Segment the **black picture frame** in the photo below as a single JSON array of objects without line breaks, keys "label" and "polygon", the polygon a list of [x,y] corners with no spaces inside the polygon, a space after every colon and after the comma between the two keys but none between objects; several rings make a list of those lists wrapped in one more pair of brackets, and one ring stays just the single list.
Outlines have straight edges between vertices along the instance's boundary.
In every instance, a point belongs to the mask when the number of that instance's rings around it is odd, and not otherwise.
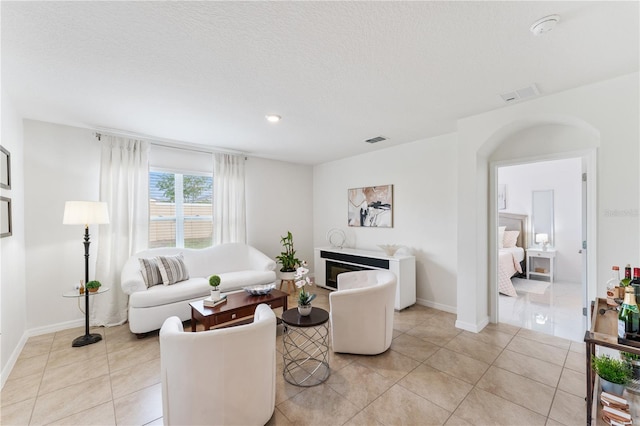
[{"label": "black picture frame", "polygon": [[0,146],[0,188],[7,189],[11,189],[11,156],[9,151],[5,147]]},{"label": "black picture frame", "polygon": [[6,197],[0,197],[0,238],[8,237],[12,235],[12,218],[11,199]]}]

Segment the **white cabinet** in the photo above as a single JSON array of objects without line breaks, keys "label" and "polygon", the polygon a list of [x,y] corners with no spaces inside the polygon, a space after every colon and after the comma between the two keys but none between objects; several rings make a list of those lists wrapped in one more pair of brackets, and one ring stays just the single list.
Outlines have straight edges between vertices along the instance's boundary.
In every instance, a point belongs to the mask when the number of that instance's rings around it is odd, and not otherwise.
[{"label": "white cabinet", "polygon": [[315,272],[315,284],[319,286],[333,290],[337,289],[337,274],[344,272],[366,269],[386,269],[394,273],[397,278],[396,299],[394,309],[401,310],[416,303],[416,283],[415,256],[402,255],[388,256],[382,252],[370,251],[348,248],[315,248],[314,258]]},{"label": "white cabinet", "polygon": [[550,249],[544,250],[536,248],[529,248],[527,251],[527,280],[532,276],[545,277],[549,278],[550,283],[553,283],[554,279],[554,270],[556,253],[556,249]]}]

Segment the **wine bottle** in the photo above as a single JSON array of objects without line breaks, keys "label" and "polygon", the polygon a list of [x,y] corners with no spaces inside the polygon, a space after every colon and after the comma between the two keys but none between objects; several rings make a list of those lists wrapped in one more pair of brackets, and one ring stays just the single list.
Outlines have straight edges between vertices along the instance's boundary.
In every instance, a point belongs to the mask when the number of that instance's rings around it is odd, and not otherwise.
[{"label": "wine bottle", "polygon": [[620,286],[625,287],[629,285],[631,281],[631,269],[630,264],[627,264],[625,267],[625,276],[620,282]]},{"label": "wine bottle", "polygon": [[634,333],[637,331],[634,326],[633,321],[634,314],[638,315],[640,312],[636,303],[634,288],[628,285],[625,289],[625,295],[624,300],[620,308],[618,318],[618,338],[625,338],[626,333]]},{"label": "wine bottle", "polygon": [[612,269],[611,278],[607,281],[606,285],[607,291],[607,298],[613,300],[621,296],[617,292],[616,286],[617,288],[620,283],[620,275],[618,266],[613,266]]},{"label": "wine bottle", "polygon": [[640,299],[640,268],[633,268],[633,278],[630,282],[630,286],[634,289],[636,297],[636,304]]}]

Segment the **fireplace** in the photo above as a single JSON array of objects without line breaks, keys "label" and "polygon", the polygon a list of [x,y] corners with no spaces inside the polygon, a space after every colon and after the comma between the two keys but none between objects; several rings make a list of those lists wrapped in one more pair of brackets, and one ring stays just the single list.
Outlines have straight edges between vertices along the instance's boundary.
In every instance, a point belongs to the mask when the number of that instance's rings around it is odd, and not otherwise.
[{"label": "fireplace", "polygon": [[325,285],[334,289],[337,289],[337,276],[342,273],[347,272],[365,270],[369,270],[373,268],[367,268],[367,267],[350,264],[334,262],[332,261],[326,261],[326,276]]},{"label": "fireplace", "polygon": [[401,310],[416,303],[416,284],[415,257],[411,255],[396,254],[395,256],[388,256],[384,253],[350,248],[320,247],[314,249],[314,275],[315,285],[331,290],[337,290],[337,276],[341,273],[353,271],[382,269],[392,271],[397,278],[396,300],[394,306],[395,310]]}]

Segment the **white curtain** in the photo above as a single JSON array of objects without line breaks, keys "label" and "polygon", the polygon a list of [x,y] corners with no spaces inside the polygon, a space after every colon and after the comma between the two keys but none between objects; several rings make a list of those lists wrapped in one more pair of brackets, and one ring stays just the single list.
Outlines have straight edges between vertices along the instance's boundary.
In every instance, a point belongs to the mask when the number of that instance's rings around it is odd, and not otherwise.
[{"label": "white curtain", "polygon": [[214,229],[214,245],[232,242],[246,242],[246,217],[245,194],[245,160],[243,156],[215,153],[213,157],[214,166],[213,171],[214,186],[213,191]]},{"label": "white curtain", "polygon": [[104,135],[100,138],[102,145],[100,187],[100,200],[107,203],[111,222],[107,225],[101,225],[97,255],[96,278],[111,290],[94,298],[94,303],[90,313],[92,326],[112,326],[126,322],[128,299],[120,287],[120,276],[123,265],[131,255],[147,248],[148,242],[149,201],[148,166],[149,142]]}]

